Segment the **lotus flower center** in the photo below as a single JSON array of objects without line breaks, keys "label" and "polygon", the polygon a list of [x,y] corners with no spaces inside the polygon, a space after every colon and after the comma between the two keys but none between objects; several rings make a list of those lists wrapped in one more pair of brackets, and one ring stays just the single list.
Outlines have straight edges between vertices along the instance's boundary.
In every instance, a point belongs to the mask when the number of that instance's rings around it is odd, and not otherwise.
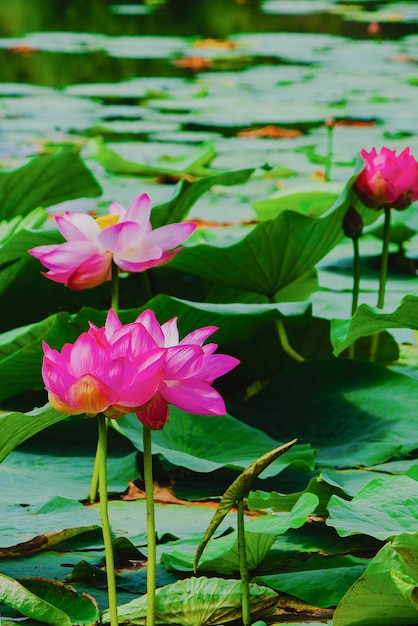
[{"label": "lotus flower center", "polygon": [[119,222],[120,216],[116,214],[111,214],[109,215],[104,215],[97,218],[96,217],[96,222],[97,222],[101,230],[105,230],[105,229],[118,223]]}]

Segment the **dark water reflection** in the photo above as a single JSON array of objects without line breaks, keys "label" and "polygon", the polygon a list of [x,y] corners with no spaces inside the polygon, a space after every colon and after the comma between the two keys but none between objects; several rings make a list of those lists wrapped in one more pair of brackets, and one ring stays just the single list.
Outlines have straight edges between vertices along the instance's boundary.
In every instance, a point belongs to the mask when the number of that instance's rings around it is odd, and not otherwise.
[{"label": "dark water reflection", "polygon": [[[354,39],[368,38],[367,23],[347,20],[340,15],[314,12],[300,15],[279,15],[264,13],[261,0],[170,0],[152,7],[145,4],[122,2],[118,3],[112,0],[29,0],[0,0],[0,36],[8,38],[19,37],[36,32],[55,32],[96,33],[113,36],[165,35],[188,37],[225,38],[234,33],[257,32],[281,32],[324,33],[345,36]],[[139,76],[193,77],[193,71],[175,66],[171,59],[163,58],[161,54],[150,54],[147,59],[114,57],[99,49],[89,50],[88,45],[74,54],[54,51],[44,51],[16,46],[0,48],[0,81],[10,83],[28,83],[56,87],[62,87],[69,84],[95,82],[115,82]],[[382,24],[382,38],[391,39],[417,31],[416,24]],[[372,8],[365,3],[365,9],[377,8],[378,3],[372,3]],[[259,60],[253,59],[253,65],[259,64]],[[155,50],[160,45],[156,39]]]},{"label": "dark water reflection", "polygon": [[[367,37],[367,24],[344,19],[339,15],[314,12],[301,15],[278,15],[263,13],[261,0],[169,0],[152,8],[146,14],[147,5],[126,1],[119,3],[114,0],[24,0],[0,0],[0,37],[14,37],[37,31],[57,31],[94,32],[112,35],[199,35],[205,37],[225,37],[232,33],[245,32],[318,32],[335,34],[356,38]],[[394,23],[383,25],[383,36],[391,39],[416,31],[415,24]],[[134,10],[137,5],[145,11],[140,14],[121,14],[117,9],[119,5],[129,5]],[[363,7],[373,10],[386,3],[364,3]],[[316,3],[312,2],[313,10]]]}]

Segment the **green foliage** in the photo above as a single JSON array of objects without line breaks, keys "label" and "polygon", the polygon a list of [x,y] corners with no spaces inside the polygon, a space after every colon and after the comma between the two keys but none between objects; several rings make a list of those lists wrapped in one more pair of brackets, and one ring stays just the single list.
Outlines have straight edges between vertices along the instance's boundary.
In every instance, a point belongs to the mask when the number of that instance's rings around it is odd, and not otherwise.
[{"label": "green foliage", "polygon": [[349,320],[332,320],[331,325],[331,339],[334,346],[334,351],[337,356],[345,349],[359,338],[377,333],[390,328],[409,328],[413,330],[418,330],[418,296],[414,295],[407,295],[402,300],[398,308],[392,313],[384,313],[380,310],[369,306],[365,304],[360,305],[353,317]]},{"label": "green foliage", "polygon": [[71,199],[83,197],[94,197],[100,195],[101,188],[76,152],[66,149],[51,155],[45,155],[34,159],[24,166],[11,172],[0,172],[0,218],[9,220],[17,216],[24,216],[39,206],[46,207]]},{"label": "green foliage", "polygon": [[0,601],[17,610],[24,615],[51,626],[70,626],[74,625],[85,626],[93,626],[99,620],[99,611],[91,598],[77,594],[75,590],[56,582],[48,580],[26,578],[18,582],[0,574]]},{"label": "green foliage", "polygon": [[[185,626],[197,626],[221,624],[225,621],[232,621],[241,615],[241,582],[236,580],[226,580],[219,578],[192,577],[161,588],[157,590],[155,615],[157,624],[181,624]],[[250,595],[251,609],[254,616],[266,616],[272,613],[279,597],[275,592],[267,588],[252,584],[250,588]],[[146,595],[118,608],[119,623],[144,625],[146,616]],[[102,623],[109,623],[109,613],[105,611],[102,615]]]},{"label": "green foliage", "polygon": [[[354,204],[367,227],[380,215],[362,206],[352,187],[363,164],[360,158],[352,171],[357,144],[345,146],[333,163],[347,183],[313,183],[310,166],[329,163],[320,146],[323,119],[348,105],[348,94],[335,103],[335,84],[330,102],[303,104],[303,124],[310,123],[309,137],[292,138],[295,168],[277,162],[278,144],[267,138],[223,137],[228,113],[236,126],[247,124],[244,92],[251,92],[251,125],[254,120],[254,82],[250,71],[232,76],[241,87],[240,98],[215,94],[210,74],[203,85],[175,78],[163,85],[149,76],[112,86],[83,84],[72,88],[84,97],[95,94],[106,108],[111,100],[124,120],[103,120],[103,110],[84,134],[112,136],[119,142],[114,150],[99,136],[88,143],[108,198],[133,197],[152,184],[161,200],[150,216],[154,228],[186,219],[198,221],[198,229],[168,267],[155,268],[144,276],[120,276],[121,321],[130,322],[145,308],[151,308],[162,322],[178,316],[181,336],[201,326],[219,326],[214,339],[222,350],[241,359],[241,367],[217,383],[229,409],[224,417],[194,416],[173,408],[168,425],[152,434],[157,494],[171,503],[156,505],[158,552],[161,562],[157,570],[157,624],[221,624],[241,618],[241,586],[237,580],[239,561],[234,504],[254,486],[246,501],[252,517],[245,525],[248,564],[256,584],[251,585],[252,619],[268,619],[280,595],[285,610],[286,597],[324,609],[337,605],[333,626],[396,626],[416,623],[417,607],[417,436],[414,422],[418,385],[416,369],[386,368],[398,357],[397,339],[385,332],[380,339],[379,365],[367,362],[370,336],[388,329],[418,331],[418,296],[404,294],[413,284],[415,261],[406,252],[418,229],[416,204],[393,217],[391,237],[412,275],[408,280],[391,273],[387,291],[393,314],[362,303],[352,319],[342,319],[350,314],[351,256],[341,225],[348,207]],[[41,376],[42,340],[58,350],[88,328],[89,321],[102,326],[110,301],[109,283],[77,294],[42,277],[40,264],[27,253],[33,247],[63,241],[44,209],[65,200],[98,196],[102,190],[74,148],[36,157],[22,167],[0,175],[0,403],[7,411],[0,413],[0,620],[8,625],[23,614],[33,623],[95,625],[101,614],[85,590],[99,603],[103,624],[108,618],[98,506],[84,506],[94,459],[97,421],[63,415],[46,404]],[[110,502],[121,624],[145,624],[146,544],[142,477],[142,427],[134,414],[111,423],[108,483],[114,499]],[[306,81],[326,91],[336,76],[317,79],[324,52],[330,60],[333,42],[326,38],[321,46],[311,45],[309,55],[318,65],[294,67],[298,78],[289,82],[296,89]],[[264,114],[275,117],[287,108],[290,122],[300,122],[297,103],[277,108],[284,89],[270,60],[264,76],[275,76],[268,93],[275,106]],[[372,298],[377,279],[374,255],[380,243],[371,237],[359,248],[369,255],[360,300]],[[217,70],[245,65],[245,55],[232,49],[209,55]],[[164,126],[145,115],[136,128],[130,116],[138,107],[175,117]],[[307,361],[296,364],[283,348],[277,333],[276,322],[283,323],[291,346]],[[130,141],[131,159],[120,145],[122,127],[127,135],[147,133],[147,141]],[[112,38],[91,35],[88,44],[106,50]],[[226,578],[188,577],[199,559],[198,571]],[[288,48],[299,59],[308,53],[295,41]],[[254,54],[263,55],[263,38],[253,37]],[[357,359],[339,358],[355,342]],[[189,500],[209,495],[211,507]],[[172,38],[170,56],[185,42]],[[21,579],[36,571],[48,580]],[[387,91],[386,73],[375,93]],[[263,465],[255,459],[276,448]],[[386,108],[390,97],[370,101]],[[317,316],[321,298],[327,319]],[[199,139],[188,128],[201,124]],[[309,167],[309,180],[296,171]],[[380,237],[380,226],[366,232]],[[281,181],[291,173],[296,184]],[[166,184],[179,184],[168,195]],[[221,498],[214,516],[214,498]],[[63,99],[57,107],[64,118]],[[69,581],[77,591],[60,584]],[[42,33],[33,37],[41,46]]]},{"label": "green foliage", "polygon": [[418,493],[418,482],[408,476],[384,476],[372,480],[356,494],[352,501],[344,500],[334,494],[331,498],[328,505],[329,518],[327,524],[335,528],[340,536],[347,536],[358,533],[366,534],[381,540],[386,540],[403,533],[415,533],[418,508],[416,497]]},{"label": "green foliage", "polygon": [[[336,609],[333,621],[333,626],[398,626],[399,624],[412,625],[416,624],[417,616],[416,594],[417,582],[417,573],[416,556],[418,547],[417,536],[401,534],[383,547],[369,565],[364,573],[347,592]],[[384,614],[382,610],[382,603],[384,597]]]}]

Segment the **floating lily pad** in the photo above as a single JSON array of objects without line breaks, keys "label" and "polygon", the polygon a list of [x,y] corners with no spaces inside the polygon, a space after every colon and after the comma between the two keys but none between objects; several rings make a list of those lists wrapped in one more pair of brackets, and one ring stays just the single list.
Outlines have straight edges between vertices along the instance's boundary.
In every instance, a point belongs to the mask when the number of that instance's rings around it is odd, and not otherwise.
[{"label": "floating lily pad", "polygon": [[[201,626],[221,624],[227,621],[232,621],[241,616],[241,581],[200,577],[186,579],[159,589],[156,593],[155,619],[157,624],[181,624],[185,626]],[[250,597],[251,611],[254,617],[266,616],[272,613],[278,598],[277,594],[268,588],[250,584]],[[118,608],[119,623],[144,625],[146,621],[146,595]],[[109,623],[109,614],[106,610],[102,615],[102,623]]]}]

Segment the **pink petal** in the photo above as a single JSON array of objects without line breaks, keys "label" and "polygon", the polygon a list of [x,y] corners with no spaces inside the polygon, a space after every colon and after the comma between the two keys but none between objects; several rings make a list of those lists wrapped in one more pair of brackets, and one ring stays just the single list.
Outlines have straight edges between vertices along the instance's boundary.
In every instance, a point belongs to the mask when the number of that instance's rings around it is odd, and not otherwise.
[{"label": "pink petal", "polygon": [[179,334],[177,326],[178,317],[175,317],[165,323],[161,327],[162,331],[164,335],[164,346],[167,347],[178,345],[179,341]]},{"label": "pink petal", "polygon": [[76,379],[86,374],[92,374],[105,363],[108,358],[106,351],[97,344],[91,334],[85,332],[78,337],[72,348],[70,356],[70,372]]},{"label": "pink petal", "polygon": [[212,383],[214,380],[230,371],[240,364],[239,360],[231,356],[222,354],[213,354],[211,355],[204,356],[202,366],[199,373],[199,378],[207,382]]},{"label": "pink petal", "polygon": [[166,345],[164,336],[163,327],[159,323],[153,311],[148,309],[144,311],[139,315],[135,321],[135,323],[142,324],[148,332],[151,335],[158,346],[163,347]]},{"label": "pink petal", "polygon": [[47,391],[62,399],[65,398],[68,389],[75,379],[66,369],[55,362],[46,357],[45,357],[43,361],[41,373]]},{"label": "pink petal", "polygon": [[32,250],[32,255],[40,259],[43,265],[54,272],[62,272],[75,269],[82,262],[87,260],[96,254],[102,252],[98,246],[88,241],[80,241],[78,242],[66,242],[53,246],[40,246]]},{"label": "pink petal", "polygon": [[124,206],[116,202],[112,202],[109,207],[108,210],[108,214],[111,215],[117,215],[121,217],[122,218],[126,215],[126,210]]},{"label": "pink petal", "polygon": [[160,247],[164,250],[170,250],[175,248],[181,244],[193,233],[196,228],[196,224],[184,222],[184,223],[168,224],[154,230],[150,233],[149,238],[152,244]]},{"label": "pink petal", "polygon": [[59,216],[55,217],[58,228],[61,233],[68,241],[87,240],[95,243],[100,232],[100,228],[94,218],[86,214],[65,212],[63,216]]},{"label": "pink petal", "polygon": [[171,404],[187,412],[199,415],[222,415],[226,414],[226,410],[224,402],[220,394],[216,391],[208,384],[202,381],[173,381],[166,385],[164,384],[160,386],[160,394]]},{"label": "pink petal", "polygon": [[410,191],[412,194],[414,200],[418,198],[418,162],[416,164],[406,167],[402,173],[398,178],[396,182],[396,186],[400,194]]},{"label": "pink petal", "polygon": [[69,389],[65,399],[68,404],[89,415],[94,415],[105,410],[117,401],[118,395],[116,391],[110,388],[94,376],[90,374],[86,375],[76,380]]},{"label": "pink petal", "polygon": [[127,250],[139,245],[142,237],[140,226],[131,220],[130,222],[120,222],[108,227],[101,231],[98,237],[99,243],[105,248],[115,254],[120,254]]},{"label": "pink petal", "polygon": [[156,393],[161,382],[164,369],[164,354],[159,351],[159,354],[154,354],[152,362],[149,357],[137,370],[135,377],[129,380],[124,388],[120,390],[120,400],[118,404],[128,407],[138,409],[149,402]]},{"label": "pink petal", "polygon": [[168,421],[169,413],[169,409],[166,400],[158,392],[149,405],[136,413],[138,418],[143,425],[149,428],[154,429],[161,430]]},{"label": "pink petal", "polygon": [[48,399],[51,405],[58,411],[67,414],[71,415],[75,415],[84,413],[84,411],[76,408],[70,405],[57,396],[51,392],[48,392]]},{"label": "pink petal", "polygon": [[144,193],[135,198],[129,205],[123,221],[133,221],[140,225],[141,229],[144,234],[151,230],[150,218],[151,210],[151,201],[148,195]]},{"label": "pink petal", "polygon": [[198,346],[194,345],[179,346],[167,348],[166,361],[166,366],[164,376],[164,380],[175,380],[189,378],[196,376],[200,378],[199,373],[202,365],[203,353],[202,349]]},{"label": "pink petal", "polygon": [[110,341],[115,332],[119,330],[123,326],[113,309],[110,309],[107,316],[105,324],[105,333],[108,340]]},{"label": "pink petal", "polygon": [[158,344],[142,324],[133,323],[122,327],[113,334],[112,339],[112,355],[114,358],[118,356],[128,356],[133,359],[144,358],[148,352],[153,351],[158,348]]},{"label": "pink petal", "polygon": [[190,333],[183,338],[180,342],[181,345],[188,344],[197,344],[201,346],[206,339],[219,329],[215,326],[207,326],[209,327],[204,327],[196,330]]},{"label": "pink petal", "polygon": [[111,255],[106,253],[104,254],[98,254],[91,257],[79,265],[71,275],[65,284],[69,287],[75,290],[80,290],[95,287],[111,279]]},{"label": "pink petal", "polygon": [[145,261],[137,262],[128,261],[124,258],[115,255],[114,260],[115,264],[123,271],[133,273],[140,273],[146,271],[151,268],[163,264],[167,261],[161,261],[162,257]]},{"label": "pink petal", "polygon": [[61,244],[55,244],[51,245],[44,245],[38,246],[32,249],[28,250],[28,253],[35,258],[40,259],[40,260],[45,256],[49,255],[49,253],[54,252]]}]

